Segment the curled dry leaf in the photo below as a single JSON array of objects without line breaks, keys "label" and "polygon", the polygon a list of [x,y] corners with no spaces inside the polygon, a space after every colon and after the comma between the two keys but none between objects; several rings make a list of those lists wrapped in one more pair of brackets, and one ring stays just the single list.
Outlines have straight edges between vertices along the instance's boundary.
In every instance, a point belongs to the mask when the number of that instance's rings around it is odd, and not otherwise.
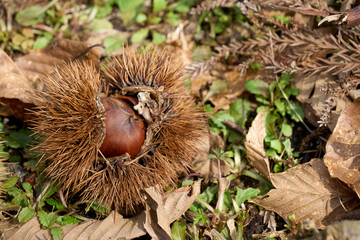
[{"label": "curled dry leaf", "polygon": [[354,208],[359,207],[360,203],[358,197],[347,186],[337,179],[331,178],[322,159],[313,159],[311,162],[291,168],[282,173],[272,174],[271,178],[273,184],[276,189],[273,189],[264,196],[253,199],[253,202],[269,210],[274,211],[286,219],[290,215],[294,214],[296,222],[303,221],[308,218],[314,219],[318,228],[322,228],[348,215]]},{"label": "curled dry leaf", "polygon": [[[24,108],[29,107],[33,104],[32,97],[32,93],[31,93],[34,88],[34,82],[26,78],[21,71],[7,54],[0,48],[0,102],[8,107],[1,107],[0,115],[4,116],[8,116],[13,114],[19,118],[24,120]],[[12,110],[10,112],[9,108]]]},{"label": "curled dry leaf", "polygon": [[166,192],[164,198],[163,196],[164,208],[165,210],[167,215],[170,222],[173,222],[177,220],[193,203],[197,198],[197,197],[200,193],[201,187],[201,183],[200,181],[189,187],[184,187],[174,190],[175,191]]},{"label": "curled dry leaf", "polygon": [[[242,76],[237,68],[231,68],[222,64],[217,64],[212,67],[211,72],[204,72],[198,75],[192,80],[191,89],[192,95],[199,96],[200,89],[206,88],[214,83],[214,82],[219,81],[223,83],[219,89],[212,89],[216,91],[209,97],[209,101],[213,103],[214,107],[214,112],[220,109],[228,109],[230,104],[236,101],[245,89],[245,85],[246,81],[254,76],[254,73],[244,74]],[[203,95],[206,96],[208,92],[204,92]]]},{"label": "curled dry leaf", "polygon": [[[305,111],[306,119],[316,126],[322,111],[324,108],[325,100],[334,95],[327,93],[324,89],[330,88],[336,91],[341,91],[341,87],[335,82],[335,77],[329,74],[327,75],[316,75],[305,77],[305,79],[303,75],[297,75],[294,80],[296,86],[300,91],[297,99],[303,104],[304,108],[310,111]],[[350,104],[350,101],[346,98],[341,99],[337,98],[336,110],[332,111],[332,117],[328,123],[330,130],[333,130],[335,126],[340,113],[345,107]]]},{"label": "curled dry leaf", "polygon": [[331,176],[339,179],[347,184],[360,196],[360,133],[359,135],[360,127],[360,98],[358,98],[344,110],[343,110],[339,118],[336,126],[326,145],[326,153],[324,157],[325,166],[327,166]]},{"label": "curled dry leaf", "polygon": [[264,110],[260,111],[256,117],[253,121],[248,133],[246,136],[245,146],[246,148],[246,152],[250,160],[252,165],[266,178],[271,181],[271,177],[269,161],[267,157],[266,153],[264,149],[264,139],[266,135],[265,121],[264,116]]},{"label": "curled dry leaf", "polygon": [[150,187],[144,190],[147,197],[146,202],[146,217],[144,227],[149,235],[154,239],[158,239],[171,240],[171,234],[170,223],[167,215],[165,211],[164,206],[163,200],[159,191],[154,187]]},{"label": "curled dry leaf", "polygon": [[[213,177],[218,178],[218,163],[217,159],[211,159],[208,157],[210,153],[214,153],[211,151],[218,148],[225,149],[225,144],[222,138],[218,135],[210,131],[210,136],[205,132],[200,140],[198,145],[199,153],[195,158],[192,163],[192,170],[197,173],[203,175],[205,182],[209,181]],[[225,176],[231,173],[231,167],[226,161],[221,161],[221,166],[220,164],[222,176]]]},{"label": "curled dry leaf", "polygon": [[[147,206],[150,208],[148,212],[144,212],[132,218],[124,218],[120,214],[113,212],[104,220],[96,220],[86,221],[80,224],[73,225],[69,225],[62,227],[64,240],[93,239],[105,240],[112,239],[133,239],[147,234],[146,228],[156,233],[159,229],[153,229],[149,226],[145,226],[145,220],[150,219],[154,225],[163,226],[169,225],[183,214],[195,200],[200,193],[200,182],[196,182],[193,186],[181,188],[175,190],[167,193],[162,197],[152,188],[146,189],[148,197]],[[49,230],[41,229],[40,224],[37,218],[33,218],[26,223],[18,227],[17,224],[0,224],[0,230],[4,233],[3,240],[34,239],[51,239]],[[164,239],[157,235],[151,235],[153,238]],[[147,216],[149,211],[151,214]]]},{"label": "curled dry leaf", "polygon": [[[84,42],[76,41],[65,39],[58,39],[44,49],[31,51],[30,53],[17,59],[16,63],[21,70],[22,70],[26,77],[35,81],[39,78],[40,75],[44,75],[53,72],[53,67],[60,64],[74,60],[79,60],[79,59],[87,61],[98,67],[100,58],[100,50],[97,48],[90,48],[89,44]],[[37,83],[40,85],[37,88],[41,87],[41,83]]]}]

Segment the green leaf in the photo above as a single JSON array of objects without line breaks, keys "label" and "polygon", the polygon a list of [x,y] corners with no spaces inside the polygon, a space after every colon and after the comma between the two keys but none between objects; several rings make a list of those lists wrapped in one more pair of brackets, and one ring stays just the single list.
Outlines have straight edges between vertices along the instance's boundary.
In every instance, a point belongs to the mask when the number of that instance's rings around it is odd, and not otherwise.
[{"label": "green leaf", "polygon": [[100,19],[105,17],[112,12],[112,6],[108,5],[103,5],[105,6],[97,6],[97,9],[96,18]]},{"label": "green leaf", "polygon": [[56,4],[58,0],[52,0],[52,1],[47,4],[47,5],[43,7],[35,6],[27,8],[24,9],[18,12],[15,18],[15,19],[18,23],[22,25],[27,26],[31,25],[36,24],[42,21],[45,16],[45,14],[44,13],[55,4]]},{"label": "green leaf", "polygon": [[6,141],[5,144],[6,145],[12,148],[24,148],[29,144],[31,143],[33,139],[30,135],[33,133],[31,130],[27,129],[21,129],[17,131],[10,132],[9,135],[4,137]]},{"label": "green leaf", "polygon": [[231,104],[230,107],[230,114],[233,118],[234,117],[236,123],[240,126],[244,128],[245,126],[245,124],[249,116],[250,112],[250,103],[248,100],[238,99],[238,100]]},{"label": "green leaf", "polygon": [[60,227],[54,227],[50,229],[51,234],[53,238],[53,240],[60,240],[62,239],[63,231]]},{"label": "green leaf", "polygon": [[256,80],[250,79],[252,80],[247,81],[245,85],[245,89],[249,91],[249,92],[253,94],[265,96],[269,96],[269,87],[268,83],[265,82],[261,80]]},{"label": "green leaf", "polygon": [[41,210],[38,210],[37,214],[40,222],[43,227],[48,228],[52,226],[55,222],[58,217],[55,212],[50,212],[49,214],[44,211],[45,210],[39,209]]},{"label": "green leaf", "polygon": [[246,201],[250,200],[250,199],[255,197],[259,195],[260,194],[260,190],[251,188],[248,188],[244,190],[238,187],[236,187],[237,191],[235,198],[235,200],[238,206],[239,206]]},{"label": "green leaf", "polygon": [[227,85],[225,81],[221,80],[215,80],[211,85],[209,91],[205,97],[204,97],[203,101],[205,102],[212,96],[219,93],[227,88]]},{"label": "green leaf", "polygon": [[194,0],[180,0],[176,2],[176,6],[175,6],[174,10],[180,13],[182,13],[189,12],[191,7],[195,2]]},{"label": "green leaf", "polygon": [[[204,192],[199,195],[198,197],[208,203],[210,203],[213,199],[217,193],[218,191],[218,185],[210,187],[207,187],[207,188]],[[200,210],[204,210],[207,208],[201,204],[195,201],[189,209],[194,212],[199,212]]]},{"label": "green leaf", "polygon": [[142,41],[146,38],[147,38],[147,37],[149,33],[149,29],[145,28],[141,29],[133,34],[131,38],[131,42],[134,43],[138,43]]},{"label": "green leaf", "polygon": [[31,207],[26,207],[22,209],[19,214],[18,217],[19,222],[23,222],[22,223],[26,222],[32,218],[34,216],[35,212]]},{"label": "green leaf", "polygon": [[33,49],[40,49],[45,48],[52,40],[52,36],[53,38],[52,34],[50,35],[51,37],[48,36],[40,37],[37,38],[33,45]]},{"label": "green leaf", "polygon": [[128,39],[124,38],[123,34],[119,33],[110,36],[104,39],[103,43],[106,49],[110,51],[114,51],[118,49],[124,45]]},{"label": "green leaf", "polygon": [[20,189],[15,187],[12,187],[8,188],[7,192],[9,195],[14,197],[18,195],[23,193],[24,192]]},{"label": "green leaf", "polygon": [[279,153],[280,154],[282,152],[283,148],[283,146],[280,140],[276,139],[275,140],[271,140],[270,145],[270,147],[276,150],[278,154]]},{"label": "green leaf", "polygon": [[285,170],[284,165],[284,163],[283,162],[279,162],[275,164],[273,170],[274,168],[274,173],[276,173],[283,172]]},{"label": "green leaf", "polygon": [[14,176],[16,177],[13,177],[9,179],[8,179],[4,182],[2,187],[5,189],[8,189],[12,187],[17,183],[18,179],[18,177]]},{"label": "green leaf", "polygon": [[281,22],[285,24],[289,24],[290,22],[290,16],[280,15],[282,14],[276,14],[278,15],[274,15],[273,18],[276,19],[276,20]]},{"label": "green leaf", "polygon": [[161,22],[162,20],[162,18],[160,17],[150,17],[149,19],[149,23],[153,24],[157,24]]},{"label": "green leaf", "polygon": [[78,219],[74,217],[67,215],[65,216],[61,216],[57,217],[56,222],[58,224],[61,226],[71,225],[73,224],[80,223],[82,222]]},{"label": "green leaf", "polygon": [[31,196],[33,196],[33,190],[31,184],[27,182],[24,182],[22,185],[24,189],[26,192],[27,193]]},{"label": "green leaf", "polygon": [[34,6],[32,7],[26,8],[17,13],[15,18],[16,22],[24,26],[28,26],[36,24],[41,22],[45,16],[45,13],[41,10],[43,10],[43,7],[38,6]]},{"label": "green leaf", "polygon": [[65,209],[64,205],[60,202],[52,198],[47,199],[45,200],[47,204],[48,204],[55,207],[59,210]]},{"label": "green leaf", "polygon": [[290,85],[291,81],[291,74],[287,73],[282,73],[281,77],[280,75],[279,83],[282,89],[284,89],[288,86]]},{"label": "green leaf", "polygon": [[141,23],[145,22],[147,18],[147,16],[145,14],[141,13],[139,13],[136,17],[135,21],[140,24]]},{"label": "green leaf", "polygon": [[23,193],[16,195],[12,200],[11,202],[19,206],[23,207],[27,207],[29,204],[29,200],[25,194]]},{"label": "green leaf", "polygon": [[174,222],[171,228],[172,239],[175,240],[184,240],[186,236],[186,224],[182,222],[178,221]]},{"label": "green leaf", "polygon": [[292,157],[293,155],[291,146],[291,142],[290,139],[286,139],[283,143],[286,153],[287,151],[288,157]]},{"label": "green leaf", "polygon": [[114,2],[117,4],[120,10],[121,14],[121,18],[123,21],[125,25],[129,25],[132,21],[134,21],[136,17],[140,12],[142,8],[145,1],[146,0],[130,0],[132,1],[126,0],[115,0]]},{"label": "green leaf", "polygon": [[153,0],[153,13],[155,14],[165,9],[167,4],[167,1],[165,0]]},{"label": "green leaf", "polygon": [[276,108],[279,113],[281,113],[281,115],[285,116],[286,112],[285,102],[284,101],[280,99],[276,99],[274,102]]},{"label": "green leaf", "polygon": [[165,41],[166,40],[166,36],[160,33],[153,31],[152,32],[152,42],[155,44],[159,44]]},{"label": "green leaf", "polygon": [[[301,118],[302,120],[304,117],[304,113],[300,104],[297,102],[290,101],[290,102],[294,108],[295,110]],[[294,121],[299,122],[300,120],[296,114],[295,113],[290,106],[287,106],[286,108],[287,112]]]},{"label": "green leaf", "polygon": [[273,149],[269,149],[265,151],[267,152],[266,153],[268,157],[272,158],[276,158],[278,156],[275,150]]},{"label": "green leaf", "polygon": [[258,62],[251,62],[250,64],[250,68],[253,69],[259,69],[264,66],[262,65],[264,64],[262,64]]},{"label": "green leaf", "polygon": [[170,12],[168,13],[167,13],[166,17],[168,22],[173,26],[175,26],[175,27],[179,25],[181,21],[181,19],[179,15],[174,13],[175,12]]},{"label": "green leaf", "polygon": [[112,24],[109,20],[105,19],[94,19],[94,20],[90,22],[90,24],[86,27],[89,29],[94,31],[98,31],[110,29],[113,29],[113,25]]},{"label": "green leaf", "polygon": [[54,185],[50,185],[48,189],[42,197],[41,200],[41,202],[43,202],[51,196],[57,191],[57,186],[55,183]]},{"label": "green leaf", "polygon": [[287,137],[291,137],[293,132],[292,129],[291,125],[284,123],[282,125],[282,131],[283,135]]}]

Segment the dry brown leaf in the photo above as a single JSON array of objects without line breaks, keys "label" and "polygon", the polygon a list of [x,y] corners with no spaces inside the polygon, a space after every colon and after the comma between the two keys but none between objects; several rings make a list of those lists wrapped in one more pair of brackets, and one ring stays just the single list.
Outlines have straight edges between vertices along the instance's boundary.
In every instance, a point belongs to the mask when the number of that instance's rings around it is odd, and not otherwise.
[{"label": "dry brown leaf", "polygon": [[163,197],[164,204],[164,208],[170,222],[174,222],[175,221],[185,212],[186,212],[193,203],[197,198],[200,193],[201,189],[201,182],[199,181],[194,184],[190,187],[186,187],[180,188],[170,192],[166,192],[164,198]]},{"label": "dry brown leaf", "polygon": [[[215,112],[220,109],[228,109],[230,104],[236,101],[243,92],[244,92],[245,88],[244,86],[247,80],[252,78],[255,74],[251,71],[249,71],[245,74],[241,75],[237,68],[232,68],[228,66],[221,64],[217,64],[212,67],[211,72],[205,72],[198,75],[192,80],[191,85],[191,91],[193,95],[199,97],[199,93],[200,89],[205,89],[209,87],[214,81],[221,80],[226,84],[226,88],[218,93],[211,96],[209,99],[214,105],[213,111]],[[203,96],[206,96],[207,92],[203,92]]]},{"label": "dry brown leaf", "polygon": [[350,186],[358,195],[360,198],[360,133],[359,135],[360,127],[360,98],[358,98],[344,110],[342,112],[339,118],[336,126],[326,145],[326,153],[324,157],[324,161],[332,177],[338,178]]},{"label": "dry brown leaf", "polygon": [[34,83],[25,77],[21,71],[8,55],[1,49],[0,50],[0,102],[11,108],[12,112],[6,107],[1,107],[0,115],[4,116],[8,116],[14,114],[20,119],[24,119],[24,107],[30,107],[33,102],[32,99],[32,91],[34,88]]},{"label": "dry brown leaf", "polygon": [[[64,240],[95,239],[103,240],[114,239],[122,239],[120,238],[131,239],[136,238],[144,235],[148,233],[155,239],[171,239],[170,224],[181,216],[190,206],[195,200],[200,193],[200,182],[196,182],[192,187],[186,187],[177,189],[167,193],[162,198],[159,193],[153,188],[146,189],[148,198],[147,201],[148,211],[131,218],[124,218],[120,214],[113,212],[104,220],[96,220],[86,221],[80,224],[74,225],[69,225],[62,227]],[[40,224],[37,218],[33,218],[26,223],[22,225],[6,223],[1,223],[0,228],[1,232],[4,232],[4,240],[33,239],[51,239],[49,230],[41,229]]]},{"label": "dry brown leaf", "polygon": [[252,165],[266,178],[271,181],[269,160],[268,159],[264,147],[264,139],[266,135],[265,121],[264,116],[264,110],[260,111],[256,117],[253,121],[248,133],[247,133],[245,142],[246,152],[250,160]]},{"label": "dry brown leaf", "polygon": [[[320,114],[324,108],[325,100],[326,100],[333,95],[326,93],[323,89],[329,87],[337,90],[341,90],[340,86],[335,82],[335,76],[329,75],[316,75],[308,77],[304,77],[303,75],[298,75],[294,77],[295,87],[299,89],[299,94],[297,98],[301,103],[309,105],[312,111],[304,111],[306,119],[310,120],[313,125],[318,125],[317,121],[319,120]],[[347,98],[341,99],[336,99],[337,103],[336,110],[332,112],[332,117],[328,124],[330,130],[333,130],[335,126],[340,113],[350,102]],[[316,116],[312,116],[311,113],[315,113]]]},{"label": "dry brown leaf", "polygon": [[308,218],[314,219],[318,228],[322,228],[344,217],[349,214],[351,210],[359,206],[360,202],[355,193],[348,188],[342,182],[337,179],[331,178],[322,159],[313,159],[311,162],[293,167],[282,173],[272,174],[272,181],[274,188],[263,197],[256,198],[252,201],[268,210],[274,211],[286,218],[294,213],[296,222],[303,221]]},{"label": "dry brown leaf", "polygon": [[158,239],[171,240],[171,236],[170,223],[167,215],[165,211],[164,206],[163,200],[159,191],[154,187],[150,187],[144,190],[147,197],[146,202],[146,218],[145,222],[144,227],[149,235],[154,239]]},{"label": "dry brown leaf", "polygon": [[[192,170],[197,173],[200,173],[204,178],[206,183],[208,181],[213,177],[218,178],[218,163],[217,159],[211,159],[207,156],[213,151],[211,150],[218,148],[225,149],[225,144],[222,138],[218,135],[210,131],[210,138],[206,132],[200,140],[199,139],[199,143],[198,150],[199,148],[199,153],[195,158],[192,163]],[[222,176],[225,176],[231,173],[231,167],[226,161],[221,161],[221,166],[220,164]]]},{"label": "dry brown leaf", "polygon": [[33,88],[33,83],[26,78],[21,71],[8,55],[1,49],[0,50],[0,98],[13,99],[18,99],[26,103],[31,103],[31,92],[29,93]]},{"label": "dry brown leaf", "polygon": [[226,83],[227,85],[226,89],[217,94],[216,94],[209,99],[214,105],[214,109],[213,111],[215,112],[220,109],[227,109],[231,103],[235,102],[244,91],[245,89],[245,84],[246,82],[249,78],[249,76],[245,74],[241,75],[238,69],[235,68],[230,70],[223,73],[222,72],[222,77]]},{"label": "dry brown leaf", "polygon": [[[84,42],[76,41],[65,39],[58,39],[44,49],[31,51],[30,53],[17,59],[16,63],[21,70],[22,70],[26,77],[35,81],[37,80],[39,76],[53,72],[53,67],[56,65],[71,61],[71,60],[80,59],[90,62],[96,66],[99,66],[100,55],[100,51],[97,47],[89,49],[90,45]],[[36,87],[40,89],[40,86]]]}]

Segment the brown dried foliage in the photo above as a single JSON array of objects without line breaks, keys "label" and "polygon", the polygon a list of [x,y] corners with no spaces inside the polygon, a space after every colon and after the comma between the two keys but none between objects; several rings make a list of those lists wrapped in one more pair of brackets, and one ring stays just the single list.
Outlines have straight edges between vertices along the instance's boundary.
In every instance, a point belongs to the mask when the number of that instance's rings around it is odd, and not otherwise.
[{"label": "brown dried foliage", "polygon": [[104,132],[103,121],[104,113],[97,104],[100,92],[100,74],[91,66],[80,63],[73,63],[59,67],[55,73],[44,80],[47,86],[46,92],[42,92],[37,96],[42,105],[36,113],[37,117],[35,131],[39,134],[44,136],[43,141],[38,148],[45,156],[42,161],[48,162],[47,173],[50,178],[58,181],[68,197],[80,192],[83,200],[94,200],[126,213],[133,213],[143,203],[142,190],[148,187],[158,185],[161,189],[175,183],[179,173],[186,173],[190,162],[197,151],[195,146],[202,132],[202,127],[204,123],[202,115],[195,106],[193,100],[186,92],[184,88],[180,69],[174,66],[165,52],[153,53],[146,51],[139,55],[132,49],[125,49],[123,55],[108,63],[103,73],[103,79],[106,91],[101,96],[133,94],[136,96],[136,92],[132,92],[128,89],[146,89],[157,99],[158,111],[153,122],[147,122],[147,134],[145,142],[139,154],[133,160],[123,156],[106,158],[99,151],[103,138]]}]

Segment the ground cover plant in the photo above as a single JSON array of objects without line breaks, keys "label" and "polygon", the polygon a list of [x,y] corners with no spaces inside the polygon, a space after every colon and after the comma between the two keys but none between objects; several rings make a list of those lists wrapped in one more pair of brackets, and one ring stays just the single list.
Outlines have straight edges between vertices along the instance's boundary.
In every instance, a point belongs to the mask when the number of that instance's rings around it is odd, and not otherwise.
[{"label": "ground cover plant", "polygon": [[[0,2],[0,88],[1,186],[0,229],[3,239],[270,239],[358,239],[360,234],[359,132],[359,53],[358,1],[309,1],[161,0],[51,0],[4,1]],[[130,116],[123,122],[140,123],[143,132],[136,151],[110,152],[102,145],[107,140],[110,107],[113,102]]]}]

